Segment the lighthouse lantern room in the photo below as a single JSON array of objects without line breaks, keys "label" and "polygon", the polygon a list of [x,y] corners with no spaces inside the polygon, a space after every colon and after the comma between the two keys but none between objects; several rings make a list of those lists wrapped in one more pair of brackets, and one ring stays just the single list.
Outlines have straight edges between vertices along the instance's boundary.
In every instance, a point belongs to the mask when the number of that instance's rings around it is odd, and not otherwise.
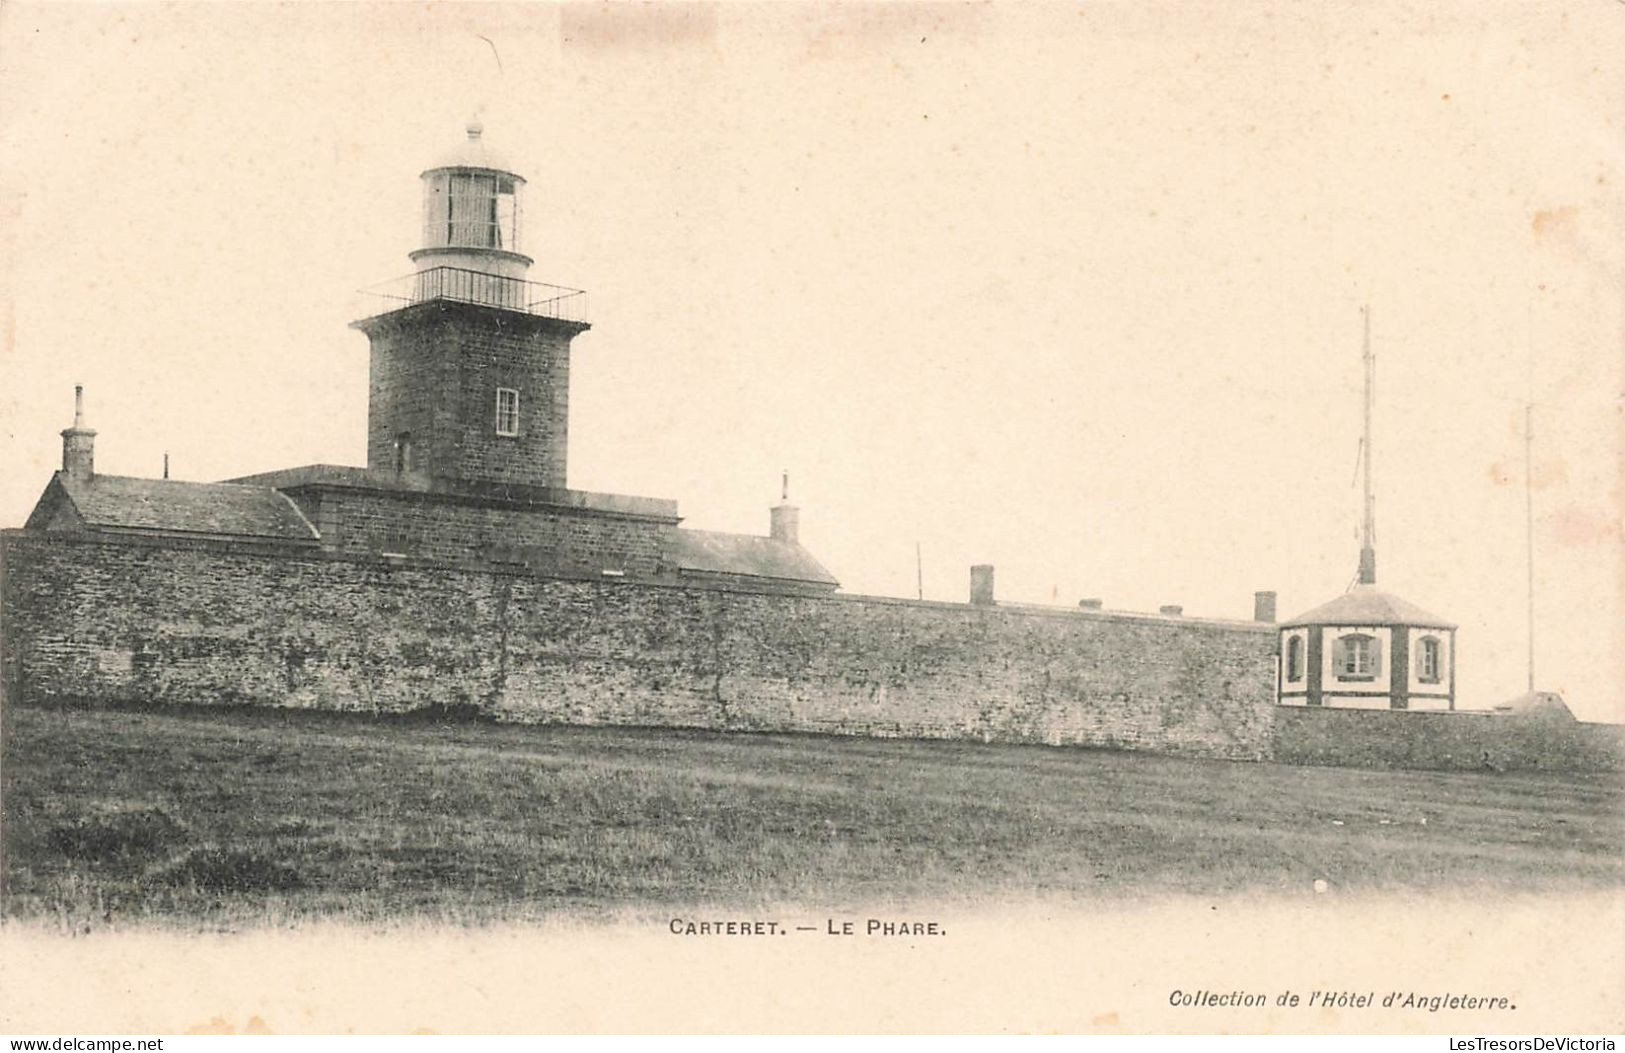
[{"label": "lighthouse lantern room", "polygon": [[484,144],[482,126],[475,122],[468,124],[466,141],[439,159],[435,165],[422,173],[423,197],[422,247],[410,254],[422,272],[441,267],[460,268],[522,280],[533,260],[520,252],[520,240],[524,179]]}]

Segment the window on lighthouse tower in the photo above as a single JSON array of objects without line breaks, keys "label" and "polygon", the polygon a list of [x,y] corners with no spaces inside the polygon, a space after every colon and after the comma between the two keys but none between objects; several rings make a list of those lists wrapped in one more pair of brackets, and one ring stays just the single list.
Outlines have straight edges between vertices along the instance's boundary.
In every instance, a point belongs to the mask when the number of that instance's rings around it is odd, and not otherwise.
[{"label": "window on lighthouse tower", "polygon": [[508,388],[498,388],[496,393],[495,428],[497,434],[503,436],[517,436],[519,432],[519,391]]}]

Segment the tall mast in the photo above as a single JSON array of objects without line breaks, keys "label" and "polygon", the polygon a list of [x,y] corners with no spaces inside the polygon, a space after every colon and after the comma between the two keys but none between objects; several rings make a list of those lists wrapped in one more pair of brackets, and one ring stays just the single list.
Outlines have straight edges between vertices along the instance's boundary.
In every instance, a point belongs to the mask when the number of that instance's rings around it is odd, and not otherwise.
[{"label": "tall mast", "polygon": [[1526,402],[1525,429],[1526,529],[1527,593],[1528,660],[1528,690],[1533,693],[1535,680],[1535,592],[1533,543],[1532,460],[1532,402]]},{"label": "tall mast", "polygon": [[1526,387],[1524,436],[1525,442],[1527,611],[1528,661],[1528,691],[1532,693],[1535,689],[1535,591],[1533,513],[1533,464],[1532,455],[1533,433],[1533,360],[1532,309],[1528,326],[1528,343],[1526,347]]},{"label": "tall mast", "polygon": [[1372,411],[1374,395],[1374,357],[1371,350],[1370,331],[1370,310],[1367,304],[1363,309],[1364,317],[1363,363],[1364,369],[1364,425],[1362,449],[1363,455],[1363,483],[1364,487],[1362,537],[1358,579],[1361,584],[1372,585],[1376,580],[1374,538],[1374,494],[1372,476]]}]

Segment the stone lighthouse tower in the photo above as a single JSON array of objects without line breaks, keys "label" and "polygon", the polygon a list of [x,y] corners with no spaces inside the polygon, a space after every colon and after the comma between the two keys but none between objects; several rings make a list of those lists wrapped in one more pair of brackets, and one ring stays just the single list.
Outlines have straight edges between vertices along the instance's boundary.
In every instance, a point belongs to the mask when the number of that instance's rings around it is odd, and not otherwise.
[{"label": "stone lighthouse tower", "polygon": [[383,298],[384,311],[352,323],[370,340],[368,468],[408,475],[553,488],[566,487],[570,342],[589,326],[584,317],[584,292],[526,280],[532,259],[521,251],[524,179],[486,146],[480,124],[470,123],[465,141],[423,173],[421,246],[410,253],[416,272],[368,292]]}]

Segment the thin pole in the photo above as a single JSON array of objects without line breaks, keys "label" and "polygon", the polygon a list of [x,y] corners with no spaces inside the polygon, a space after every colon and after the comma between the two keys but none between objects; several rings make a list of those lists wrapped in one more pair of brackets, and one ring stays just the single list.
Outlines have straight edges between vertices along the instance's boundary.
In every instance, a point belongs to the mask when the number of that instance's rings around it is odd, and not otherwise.
[{"label": "thin pole", "polygon": [[916,541],[916,548],[917,580],[917,598],[923,601],[923,565],[920,542]]},{"label": "thin pole", "polygon": [[1528,690],[1533,693],[1535,681],[1535,587],[1534,564],[1532,460],[1532,420],[1533,406],[1532,401],[1526,401],[1525,437],[1526,517],[1527,601],[1528,657]]},{"label": "thin pole", "polygon": [[1364,308],[1364,330],[1363,353],[1364,381],[1363,480],[1364,485],[1362,539],[1359,573],[1359,581],[1363,584],[1375,584],[1373,457],[1372,440],[1372,410],[1374,398],[1374,357],[1371,350],[1370,331],[1370,308],[1367,304]]},{"label": "thin pole", "polygon": [[1524,432],[1525,446],[1526,535],[1527,608],[1526,617],[1528,644],[1528,692],[1535,691],[1535,595],[1533,509],[1533,382],[1534,374],[1532,304],[1526,308],[1527,315],[1525,427]]}]

